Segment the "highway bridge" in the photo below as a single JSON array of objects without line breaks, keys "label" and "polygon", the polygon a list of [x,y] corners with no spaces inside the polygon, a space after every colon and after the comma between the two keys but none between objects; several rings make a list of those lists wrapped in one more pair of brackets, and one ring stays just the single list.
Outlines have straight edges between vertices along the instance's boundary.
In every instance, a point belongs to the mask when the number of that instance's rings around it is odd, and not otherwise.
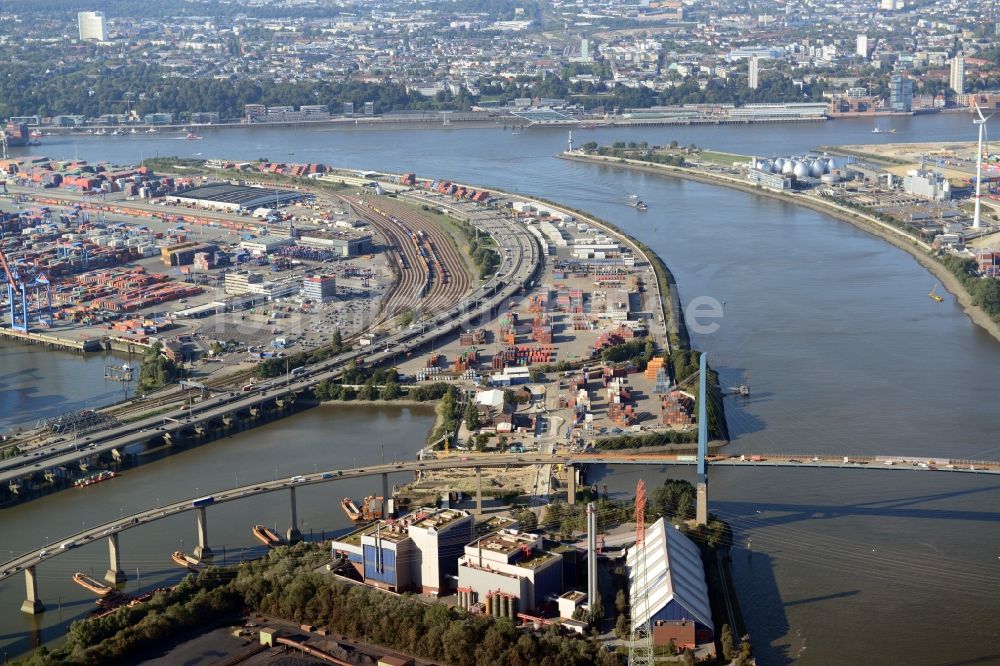
[{"label": "highway bridge", "polygon": [[541,249],[532,235],[521,225],[513,224],[496,215],[494,220],[476,220],[477,225],[505,251],[504,259],[496,274],[447,311],[430,314],[428,320],[378,341],[376,346],[351,350],[325,361],[307,366],[295,375],[258,384],[248,392],[228,392],[207,397],[186,407],[144,418],[91,435],[69,441],[56,443],[0,462],[0,492],[12,492],[19,480],[56,467],[75,464],[86,458],[135,444],[143,444],[155,437],[174,438],[183,430],[206,428],[213,421],[222,421],[240,412],[250,412],[270,403],[284,404],[323,380],[336,380],[352,361],[377,366],[425,346],[440,338],[473,326],[482,318],[490,318],[500,306],[536,280],[542,261]]},{"label": "highway bridge", "polygon": [[[697,465],[699,456],[667,453],[631,454],[601,453],[568,453],[524,454],[486,454],[454,455],[428,460],[383,464],[362,468],[322,471],[225,489],[200,498],[192,498],[139,512],[56,539],[49,547],[33,549],[0,565],[0,582],[23,572],[26,583],[26,597],[21,610],[28,613],[40,613],[45,609],[39,596],[35,574],[36,567],[73,549],[97,542],[106,536],[109,549],[109,567],[105,579],[112,584],[124,581],[118,537],[121,532],[139,527],[185,512],[196,512],[198,544],[194,553],[197,558],[209,558],[212,554],[208,532],[207,510],[212,506],[255,496],[287,490],[290,497],[290,527],[287,534],[290,543],[302,539],[297,529],[296,491],[301,488],[353,478],[381,476],[383,496],[388,496],[388,477],[389,473],[463,469],[475,470],[476,476],[476,512],[482,513],[481,468],[562,464],[566,473],[567,502],[576,503],[576,466],[597,464],[652,465]],[[750,468],[761,466],[801,469],[842,469],[876,471],[944,472],[1000,475],[1000,461],[943,461],[924,457],[880,456],[867,457],[819,456],[777,455],[708,456],[707,465]]]}]

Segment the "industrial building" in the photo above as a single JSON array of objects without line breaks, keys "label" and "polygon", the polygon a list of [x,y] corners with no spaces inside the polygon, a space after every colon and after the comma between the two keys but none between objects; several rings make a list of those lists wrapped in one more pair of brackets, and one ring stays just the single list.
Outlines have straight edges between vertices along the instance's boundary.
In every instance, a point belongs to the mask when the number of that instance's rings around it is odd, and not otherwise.
[{"label": "industrial building", "polygon": [[903,186],[905,192],[937,201],[945,201],[951,199],[951,186],[949,180],[938,172],[926,169],[922,166],[918,169],[907,170],[907,176],[903,179]]},{"label": "industrial building", "polygon": [[238,296],[248,294],[260,295],[270,299],[280,298],[299,294],[301,287],[297,281],[287,280],[275,282],[265,281],[263,275],[246,271],[233,271],[225,274],[224,283],[224,293]]},{"label": "industrial building", "polygon": [[398,520],[380,520],[333,541],[332,548],[334,555],[343,554],[368,584],[398,592],[409,591],[436,594],[451,588],[449,582],[457,575],[458,561],[464,547],[473,538],[473,517],[469,512],[455,509],[421,508]]},{"label": "industrial building", "polygon": [[557,596],[563,592],[563,555],[544,549],[542,536],[508,529],[486,535],[465,546],[463,556],[458,562],[458,590],[467,604],[485,603],[490,614],[513,617],[519,612],[533,611],[544,604],[548,595]]},{"label": "industrial building", "polygon": [[167,201],[183,204],[191,204],[215,210],[233,212],[251,211],[263,207],[276,207],[304,199],[306,195],[297,191],[221,183],[201,186],[183,192],[171,194],[166,197]]},{"label": "industrial building", "polygon": [[311,247],[332,251],[342,257],[356,256],[372,252],[372,234],[359,234],[343,231],[321,230],[302,231],[298,240],[298,246]]},{"label": "industrial building", "polygon": [[628,549],[626,562],[628,570],[633,624],[649,622],[653,631],[654,643],[664,646],[672,637],[678,647],[693,647],[681,643],[681,639],[692,632],[698,644],[713,641],[714,631],[704,569],[698,547],[685,535],[661,518],[646,529],[644,543]]},{"label": "industrial building", "polygon": [[336,279],[334,276],[320,275],[311,275],[304,277],[303,281],[302,296],[305,298],[315,302],[325,303],[332,299],[336,296]]}]

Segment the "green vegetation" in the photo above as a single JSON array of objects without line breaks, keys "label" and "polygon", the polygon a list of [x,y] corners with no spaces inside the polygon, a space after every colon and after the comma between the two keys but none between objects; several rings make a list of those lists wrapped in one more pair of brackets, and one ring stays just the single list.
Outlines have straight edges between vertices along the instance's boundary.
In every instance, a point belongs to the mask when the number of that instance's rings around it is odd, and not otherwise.
[{"label": "green vegetation", "polygon": [[454,434],[463,415],[463,406],[458,391],[453,384],[448,386],[439,399],[436,409],[437,417],[437,424],[428,437],[428,442],[434,442],[446,436],[450,439]]},{"label": "green vegetation", "polygon": [[158,593],[148,602],[134,606],[123,607],[105,617],[76,621],[69,627],[66,643],[50,651],[43,647],[22,663],[26,666],[46,666],[60,664],[94,665],[121,662],[127,657],[190,630],[212,627],[218,622],[233,618],[244,607],[244,601],[232,582],[232,571],[211,568],[197,576],[189,575],[171,591]]},{"label": "green vegetation", "polygon": [[975,275],[977,268],[976,262],[972,259],[968,259],[949,254],[937,257],[939,261],[952,273],[959,279],[972,299],[973,304],[981,308],[994,320],[1000,320],[1000,280],[992,278],[982,278]]},{"label": "green vegetation", "polygon": [[639,337],[619,344],[608,347],[601,351],[600,357],[603,362],[617,364],[630,363],[635,364],[639,370],[643,370],[655,354],[655,344],[652,337]]},{"label": "green vegetation", "polygon": [[152,391],[163,387],[177,380],[182,375],[181,371],[174,362],[162,354],[163,345],[157,340],[145,353],[142,359],[139,374],[139,387],[141,391]]},{"label": "green vegetation", "polygon": [[178,172],[186,174],[206,173],[208,171],[204,167],[206,160],[202,159],[173,156],[147,158],[142,161],[142,165],[150,169],[155,173],[169,172]]},{"label": "green vegetation", "polygon": [[[323,361],[333,357],[347,350],[343,343],[342,337],[339,330],[334,332],[331,344],[309,351],[300,352],[284,357],[267,359],[258,364],[254,370],[254,375],[259,378],[270,378],[282,376],[292,369]],[[365,379],[355,382],[345,380],[345,383],[362,383]],[[357,371],[356,362],[353,366]]]},{"label": "green vegetation", "polygon": [[125,663],[150,646],[194,629],[203,629],[234,618],[236,613],[247,608],[298,623],[325,627],[336,634],[431,660],[464,666],[486,663],[532,665],[583,665],[617,666],[621,662],[615,654],[602,649],[596,641],[569,638],[554,628],[538,634],[518,632],[509,620],[471,615],[438,603],[427,604],[410,595],[396,596],[377,590],[348,584],[312,571],[330,556],[319,543],[278,548],[263,559],[235,567],[210,568],[198,575],[190,575],[172,591],[155,595],[149,602],[120,609],[103,618],[78,621],[72,624],[65,644],[51,651],[42,648],[24,662],[25,666]]},{"label": "green vegetation", "polygon": [[[493,239],[487,235],[481,233],[473,226],[465,221],[445,215],[446,225],[452,227],[466,242],[466,254],[470,257],[478,271],[479,279],[485,279],[495,274],[501,260],[500,254]],[[439,212],[426,205],[422,205],[420,210]]]},{"label": "green vegetation", "polygon": [[602,437],[597,439],[594,444],[595,448],[599,450],[619,450],[658,447],[679,444],[697,444],[697,432],[693,430],[684,431],[670,430],[664,430],[651,433],[634,435],[628,434],[611,437]]},{"label": "green vegetation", "polygon": [[[723,396],[718,374],[709,364],[706,390],[708,401],[706,407],[706,411],[708,419],[708,435],[710,439],[729,439],[728,427],[725,418]],[[675,349],[671,352],[669,360],[673,368],[673,375],[676,382],[681,383],[699,371],[700,357],[700,352],[687,349]],[[696,414],[698,406],[696,401]]]}]

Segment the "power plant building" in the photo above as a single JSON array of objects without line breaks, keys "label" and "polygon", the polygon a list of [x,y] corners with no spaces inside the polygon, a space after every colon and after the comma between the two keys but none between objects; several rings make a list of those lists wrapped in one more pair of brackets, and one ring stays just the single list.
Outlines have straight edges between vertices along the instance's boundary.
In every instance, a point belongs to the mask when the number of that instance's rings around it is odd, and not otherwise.
[{"label": "power plant building", "polygon": [[456,576],[458,560],[466,543],[472,540],[473,518],[469,512],[455,509],[422,508],[398,520],[379,520],[332,542],[333,554],[344,554],[367,584],[398,592],[411,591],[435,594],[450,589],[450,581]]},{"label": "power plant building", "polygon": [[[698,643],[711,642],[714,632],[705,574],[699,549],[691,540],[661,518],[646,529],[644,544],[628,549],[626,561],[628,572],[633,624],[642,624],[649,621],[656,641],[658,627],[679,629],[688,628],[693,624]],[[659,636],[667,635],[670,631],[660,631]]]},{"label": "power plant building", "polygon": [[532,611],[543,605],[549,596],[558,596],[563,591],[563,559],[561,554],[544,550],[542,536],[506,529],[484,536],[464,547],[464,554],[458,563],[458,581],[460,600],[466,607],[476,603],[487,603],[487,613],[512,617],[518,612]]}]

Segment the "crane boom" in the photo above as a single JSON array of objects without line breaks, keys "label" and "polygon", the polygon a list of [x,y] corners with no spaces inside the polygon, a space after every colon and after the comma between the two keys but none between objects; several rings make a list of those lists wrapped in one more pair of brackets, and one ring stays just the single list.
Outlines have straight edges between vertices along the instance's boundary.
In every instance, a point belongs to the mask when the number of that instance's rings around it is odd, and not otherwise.
[{"label": "crane boom", "polygon": [[0,250],[0,264],[3,268],[10,286],[16,290],[18,287],[17,281],[15,280],[14,275],[1,248]]}]

